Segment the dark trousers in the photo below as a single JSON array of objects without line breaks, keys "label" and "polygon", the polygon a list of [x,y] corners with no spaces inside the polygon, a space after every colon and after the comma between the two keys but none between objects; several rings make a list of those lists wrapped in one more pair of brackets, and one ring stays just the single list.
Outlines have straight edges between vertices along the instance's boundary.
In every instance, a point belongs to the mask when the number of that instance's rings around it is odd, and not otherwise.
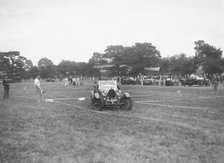
[{"label": "dark trousers", "polygon": [[9,87],[4,87],[4,97],[2,98],[6,99],[7,98],[8,100],[9,96]]}]

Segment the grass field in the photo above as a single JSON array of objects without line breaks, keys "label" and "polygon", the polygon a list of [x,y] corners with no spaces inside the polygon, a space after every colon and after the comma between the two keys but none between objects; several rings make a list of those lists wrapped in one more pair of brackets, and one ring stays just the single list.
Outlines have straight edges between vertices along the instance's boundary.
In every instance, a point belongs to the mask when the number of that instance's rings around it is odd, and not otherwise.
[{"label": "grass field", "polygon": [[[101,112],[92,111],[89,97],[93,86],[89,83],[81,87],[64,87],[63,83],[55,82],[57,83],[42,83],[42,86],[46,92],[43,96],[42,102],[38,102],[38,97],[35,93],[32,83],[19,83],[10,85],[10,99],[6,100],[0,99],[0,163],[19,163],[28,162],[53,163],[57,162],[68,163],[72,162],[97,163],[111,162],[115,163],[146,163],[150,162],[175,163],[224,163],[224,86],[219,86],[219,95],[211,95],[211,87],[179,87],[129,86],[121,86],[122,90],[130,91],[133,98],[133,109],[129,111],[114,109],[106,109]],[[54,102],[47,102],[43,99],[54,99]],[[3,88],[0,88],[0,95],[3,96]]]}]

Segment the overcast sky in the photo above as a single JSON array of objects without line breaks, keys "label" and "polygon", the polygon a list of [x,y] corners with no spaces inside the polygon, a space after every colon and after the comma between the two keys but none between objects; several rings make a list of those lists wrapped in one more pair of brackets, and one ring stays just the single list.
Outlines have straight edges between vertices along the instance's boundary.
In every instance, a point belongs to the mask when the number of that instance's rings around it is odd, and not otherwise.
[{"label": "overcast sky", "polygon": [[0,52],[15,51],[20,51],[21,55],[31,59],[35,65],[42,58],[46,57],[51,60],[56,64],[63,60],[68,60],[80,62],[82,61],[87,62],[91,57],[94,52],[98,52],[103,53],[107,46],[114,45],[132,46],[137,42],[143,43],[146,42],[152,43],[161,53],[162,57],[171,56],[175,54],[185,53],[188,57],[194,55],[194,42],[198,40],[203,40],[211,45],[224,50],[224,0],[0,0]]}]

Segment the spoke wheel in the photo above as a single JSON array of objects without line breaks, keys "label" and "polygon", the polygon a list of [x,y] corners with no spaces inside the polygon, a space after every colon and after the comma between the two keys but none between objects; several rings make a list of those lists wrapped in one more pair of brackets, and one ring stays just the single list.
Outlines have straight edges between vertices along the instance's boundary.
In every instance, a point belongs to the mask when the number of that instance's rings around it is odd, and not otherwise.
[{"label": "spoke wheel", "polygon": [[198,81],[197,84],[199,86],[203,86],[203,82],[202,81]]},{"label": "spoke wheel", "polygon": [[103,108],[103,101],[100,99],[93,99],[92,102],[92,109],[94,110],[101,111]]},{"label": "spoke wheel", "polygon": [[121,109],[127,110],[131,110],[133,103],[131,99],[129,97],[128,99],[124,99],[120,102],[125,103],[121,105]]}]

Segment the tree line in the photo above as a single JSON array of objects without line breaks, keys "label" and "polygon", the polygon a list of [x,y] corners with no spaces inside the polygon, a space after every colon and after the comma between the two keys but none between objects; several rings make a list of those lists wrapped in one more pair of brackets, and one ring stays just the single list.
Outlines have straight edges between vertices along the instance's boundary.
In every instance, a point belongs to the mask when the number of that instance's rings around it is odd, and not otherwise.
[{"label": "tree line", "polygon": [[154,46],[150,43],[136,43],[132,46],[125,47],[121,45],[111,45],[107,47],[104,51],[104,53],[94,52],[88,62],[78,62],[67,60],[62,60],[58,65],[54,65],[54,64],[50,59],[46,58],[42,58],[38,61],[38,65],[36,66],[33,65],[32,61],[20,55],[20,52],[16,51],[6,52],[0,52],[0,71],[6,71],[11,74],[19,75],[23,78],[33,78],[39,74],[40,74],[41,78],[51,78],[55,77],[62,78],[66,76],[93,76],[97,77],[104,73],[107,73],[107,75],[116,76],[136,76],[140,73],[146,74],[147,72],[146,67],[160,67],[160,73],[167,74],[165,73],[181,75],[182,74],[190,74],[194,73],[199,69],[203,72],[208,74],[217,73],[221,74],[224,70],[224,59],[222,56],[222,50],[211,45],[202,40],[197,40],[199,41],[195,41],[195,52],[194,56],[188,57],[184,53],[178,54],[168,57],[161,57],[160,51]]}]

